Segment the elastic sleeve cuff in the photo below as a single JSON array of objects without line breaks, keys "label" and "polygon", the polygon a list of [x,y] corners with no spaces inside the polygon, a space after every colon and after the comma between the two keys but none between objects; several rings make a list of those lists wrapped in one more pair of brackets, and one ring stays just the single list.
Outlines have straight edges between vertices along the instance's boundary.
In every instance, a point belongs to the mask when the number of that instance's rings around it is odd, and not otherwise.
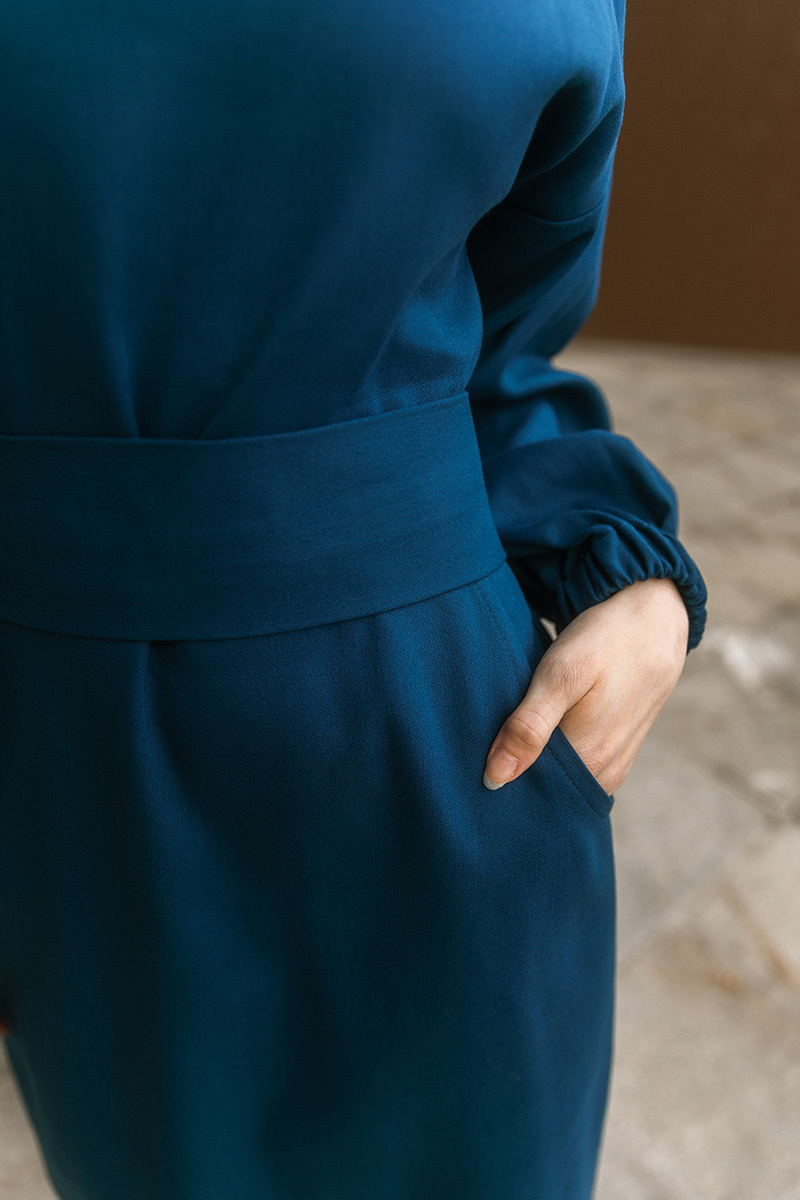
[{"label": "elastic sleeve cuff", "polygon": [[613,524],[589,526],[585,540],[578,545],[569,548],[564,557],[562,577],[556,587],[556,604],[566,624],[586,608],[599,603],[633,582],[650,578],[672,578],[684,599],[689,619],[687,653],[699,644],[705,627],[707,594],[706,585],[696,565],[677,538],[641,521],[625,521],[617,518]]},{"label": "elastic sleeve cuff", "polygon": [[493,517],[511,565],[530,604],[541,615],[553,620],[559,631],[580,613],[636,581],[652,578],[672,578],[684,599],[689,619],[687,653],[700,643],[706,623],[707,588],[699,569],[677,536],[677,500],[669,482],[629,439],[603,430],[533,443],[490,455],[484,461],[484,472]]}]

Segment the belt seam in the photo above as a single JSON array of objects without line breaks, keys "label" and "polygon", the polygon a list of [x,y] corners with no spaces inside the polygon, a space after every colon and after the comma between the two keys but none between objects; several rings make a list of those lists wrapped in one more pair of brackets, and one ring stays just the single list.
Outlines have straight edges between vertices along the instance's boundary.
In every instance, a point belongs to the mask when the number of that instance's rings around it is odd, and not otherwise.
[{"label": "belt seam", "polygon": [[505,556],[500,563],[478,577],[406,603],[378,609],[373,612],[279,630],[251,634],[229,635],[218,637],[184,638],[118,638],[68,632],[48,629],[42,626],[27,624],[0,616],[0,625],[5,624],[58,637],[80,638],[95,641],[128,642],[142,644],[184,642],[246,641],[250,639],[272,637],[335,625],[358,620],[364,620],[390,612],[401,611],[465,588],[473,587],[500,569],[507,560]]}]

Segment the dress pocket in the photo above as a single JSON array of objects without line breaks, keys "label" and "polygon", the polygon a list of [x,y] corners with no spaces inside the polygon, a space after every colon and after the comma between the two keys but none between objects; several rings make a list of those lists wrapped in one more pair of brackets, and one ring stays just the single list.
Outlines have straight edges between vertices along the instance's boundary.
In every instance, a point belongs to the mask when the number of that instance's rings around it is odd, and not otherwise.
[{"label": "dress pocket", "polygon": [[[507,560],[498,569],[477,582],[476,586],[497,626],[517,674],[522,676],[527,683],[551,641],[550,635],[529,605]],[[614,803],[614,795],[607,793],[588,767],[561,728],[556,726],[543,752],[552,758],[586,804],[602,818],[609,815]]]}]

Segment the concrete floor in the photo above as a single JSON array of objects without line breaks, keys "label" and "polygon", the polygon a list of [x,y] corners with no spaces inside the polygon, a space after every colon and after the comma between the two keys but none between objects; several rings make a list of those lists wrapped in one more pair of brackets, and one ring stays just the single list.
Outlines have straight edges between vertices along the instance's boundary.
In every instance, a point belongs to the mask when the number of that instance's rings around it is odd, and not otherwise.
[{"label": "concrete floor", "polygon": [[612,818],[618,862],[620,962],[618,980],[617,1051],[596,1200],[800,1200],[800,359],[576,341],[560,361],[597,379],[610,399],[618,432],[626,434],[661,468],[678,490],[681,538],[703,572],[709,591],[707,630],[618,793]]},{"label": "concrete floor", "polygon": [[[680,536],[702,570],[709,589],[708,628],[616,797],[612,818],[618,870],[619,932],[616,1055],[596,1200],[800,1200],[800,358],[578,341],[560,358],[562,365],[594,377],[608,396],[617,431],[631,437],[675,485],[680,501]],[[5,1200],[53,1200],[10,1076],[0,1060],[0,1196]]]}]

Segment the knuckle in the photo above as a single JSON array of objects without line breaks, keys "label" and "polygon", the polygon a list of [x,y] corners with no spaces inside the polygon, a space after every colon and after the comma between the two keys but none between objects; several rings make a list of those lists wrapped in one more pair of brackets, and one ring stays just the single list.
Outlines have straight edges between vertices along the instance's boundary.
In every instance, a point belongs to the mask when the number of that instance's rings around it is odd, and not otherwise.
[{"label": "knuckle", "polygon": [[608,781],[609,775],[613,775],[613,770],[609,770],[609,765],[608,758],[600,751],[592,749],[581,754],[584,762],[591,773],[598,779],[601,775]]},{"label": "knuckle", "polygon": [[511,743],[526,752],[537,753],[545,743],[549,734],[550,730],[547,720],[541,713],[534,709],[526,709],[524,707],[517,710],[507,718],[504,727],[504,734]]},{"label": "knuckle", "polygon": [[599,666],[595,652],[587,647],[579,650],[575,649],[552,660],[545,674],[545,683],[560,694],[570,698],[584,693],[599,673]]},{"label": "knuckle", "polygon": [[630,764],[616,753],[602,748],[591,752],[585,760],[590,770],[601,783],[604,788],[608,793],[613,794],[624,780],[630,769]]},{"label": "knuckle", "polygon": [[593,776],[598,779],[602,776],[607,782],[609,776],[614,774],[614,754],[611,747],[601,742],[595,742],[588,745],[577,744],[573,741],[573,748]]}]

